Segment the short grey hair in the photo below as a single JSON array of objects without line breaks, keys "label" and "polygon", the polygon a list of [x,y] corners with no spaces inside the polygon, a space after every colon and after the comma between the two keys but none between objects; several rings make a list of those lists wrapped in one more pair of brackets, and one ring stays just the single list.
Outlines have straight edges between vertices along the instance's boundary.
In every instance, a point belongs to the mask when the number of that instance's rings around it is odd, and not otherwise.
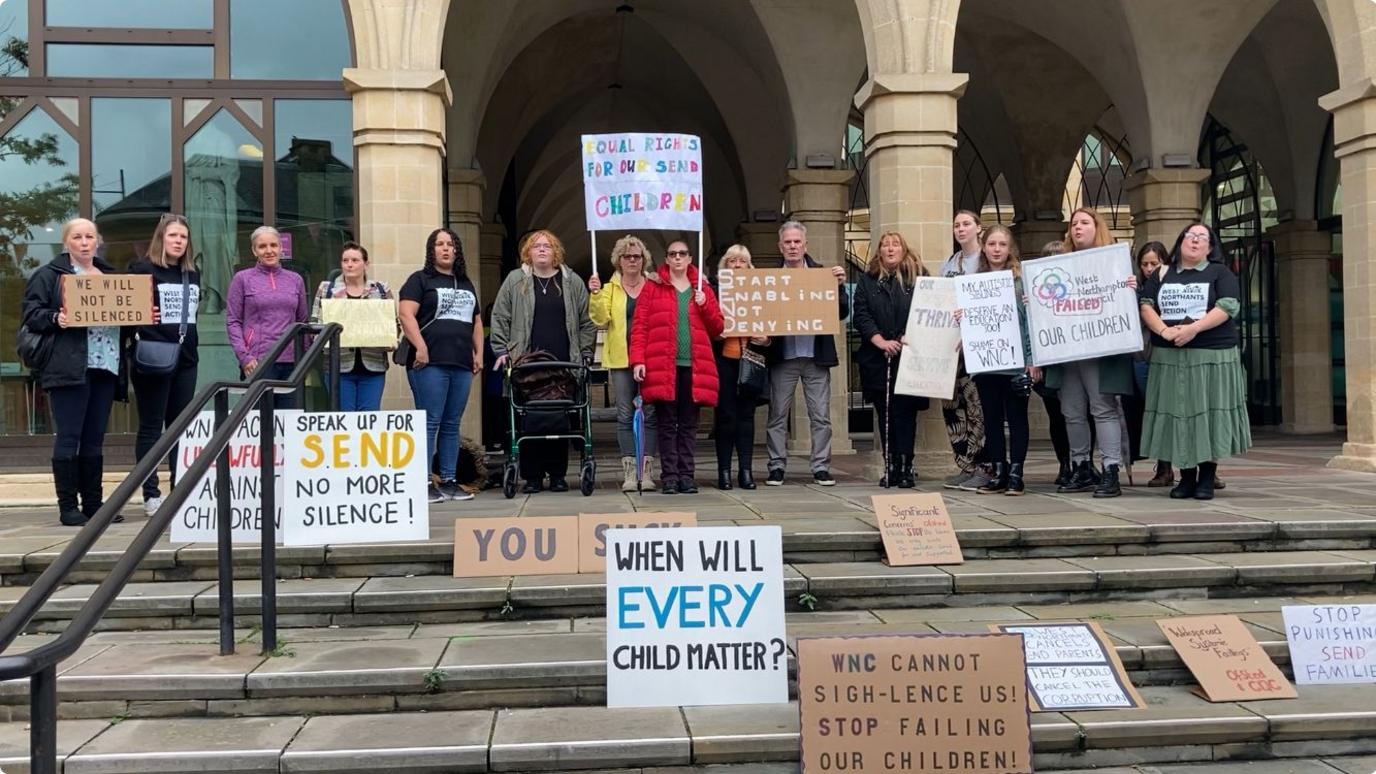
[{"label": "short grey hair", "polygon": [[785,231],[792,230],[797,230],[801,232],[804,238],[806,238],[807,232],[807,227],[799,221],[791,219],[786,221],[779,227],[778,234],[781,240]]},{"label": "short grey hair", "polygon": [[255,245],[259,237],[268,234],[275,236],[280,240],[280,232],[274,227],[264,225],[257,228],[251,233],[250,240],[250,246]]}]

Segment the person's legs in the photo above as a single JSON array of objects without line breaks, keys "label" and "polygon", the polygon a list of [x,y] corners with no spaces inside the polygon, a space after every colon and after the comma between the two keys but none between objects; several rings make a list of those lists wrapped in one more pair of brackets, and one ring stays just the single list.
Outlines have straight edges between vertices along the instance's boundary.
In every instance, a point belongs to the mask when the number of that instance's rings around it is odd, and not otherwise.
[{"label": "person's legs", "polygon": [[427,472],[433,469],[433,464],[437,450],[438,436],[447,394],[447,378],[437,367],[428,366],[420,369],[408,369],[407,373],[413,396],[413,402],[417,409],[426,412],[426,438],[425,455]]},{"label": "person's legs", "polygon": [[[197,378],[197,365],[180,368],[174,373],[166,402],[164,427],[170,427],[195,397]],[[168,456],[169,478],[169,487],[175,486],[176,467],[175,463],[178,447],[174,444]]]},{"label": "person's legs", "polygon": [[757,406],[755,397],[742,397],[737,393],[734,404],[734,431],[738,470],[741,474],[739,478],[744,482],[748,476],[749,484],[753,486],[753,455]]},{"label": "person's legs", "polygon": [[1061,403],[1058,391],[1048,390],[1041,390],[1039,394],[1044,405],[1048,420],[1050,439],[1058,462],[1065,464],[1070,463],[1070,448],[1065,418],[1062,412]]},{"label": "person's legs", "polygon": [[1064,365],[1064,379],[1059,391],[1060,404],[1065,423],[1070,451],[1070,460],[1074,465],[1089,460],[1092,452],[1089,422],[1089,397],[1083,376],[1086,371],[1094,371],[1094,381],[1097,388],[1097,364],[1090,362],[1088,369],[1082,361]]},{"label": "person's legs", "polygon": [[103,503],[103,444],[114,399],[118,378],[113,374],[104,370],[88,369],[89,399],[85,408],[78,459],[82,511],[88,518],[96,513]]},{"label": "person's legs", "polygon": [[357,392],[356,399],[358,411],[380,411],[381,401],[385,389],[386,373],[371,373],[359,377],[357,384]]},{"label": "person's legs", "polygon": [[616,368],[608,371],[613,394],[613,399],[616,412],[617,432],[617,442],[621,458],[635,456],[634,416],[634,400],[637,390],[637,385],[629,368]]},{"label": "person's legs", "polygon": [[[135,446],[135,464],[148,453],[161,435],[171,413],[168,398],[178,372],[164,375],[145,374],[134,369],[130,376],[138,413],[138,425]],[[157,469],[142,484],[142,494],[145,502],[161,496],[158,481]]]},{"label": "person's legs", "polygon": [[441,416],[437,439],[437,450],[441,482],[451,482],[455,480],[460,442],[459,443],[461,417],[466,406],[471,387],[473,374],[470,369],[458,367],[444,366],[445,378],[445,400]]},{"label": "person's legs", "polygon": [[818,366],[812,359],[804,360],[804,367],[801,375],[811,431],[811,455],[810,466],[813,473],[829,471],[831,456],[832,429],[830,413],[831,386],[829,369]]},{"label": "person's legs", "polygon": [[661,455],[661,483],[665,492],[673,490],[680,475],[680,467],[679,446],[677,442],[679,416],[675,402],[661,401],[655,403],[657,415],[657,431],[659,438],[659,448]]},{"label": "person's legs", "polygon": [[51,388],[46,391],[52,412],[55,432],[52,462],[55,490],[61,523],[68,526],[80,526],[87,520],[80,510],[79,495],[79,473],[77,455],[80,448],[83,421],[90,391],[89,383],[70,387]]},{"label": "person's legs", "polygon": [[699,407],[694,401],[692,395],[692,367],[677,367],[676,398],[675,402],[676,422],[675,438],[677,447],[679,488],[681,492],[686,488],[696,489],[693,479],[695,474],[696,435],[698,427]]},{"label": "person's legs", "polygon": [[802,373],[803,359],[793,359],[776,364],[770,371],[770,400],[766,431],[767,449],[769,455],[768,468],[771,473],[785,471],[787,460],[787,425],[794,398],[794,391]]},{"label": "person's legs", "polygon": [[991,374],[982,374],[972,377],[979,395],[985,426],[985,440],[984,447],[987,459],[994,464],[1007,462],[1004,436],[1005,418],[1004,398],[1009,377]]},{"label": "person's legs", "polygon": [[1013,394],[1010,383],[1004,397],[1004,411],[1009,430],[1010,442],[1009,450],[1011,463],[1024,464],[1030,443],[1030,429],[1028,411],[1030,396]]},{"label": "person's legs", "polygon": [[739,394],[736,388],[739,377],[739,360],[721,357],[717,359],[719,381],[719,391],[713,427],[713,431],[718,471],[730,471],[732,452],[737,445],[738,412],[740,404]]},{"label": "person's legs", "polygon": [[340,374],[339,379],[339,386],[338,411],[345,412],[357,411],[359,376],[352,374]]}]

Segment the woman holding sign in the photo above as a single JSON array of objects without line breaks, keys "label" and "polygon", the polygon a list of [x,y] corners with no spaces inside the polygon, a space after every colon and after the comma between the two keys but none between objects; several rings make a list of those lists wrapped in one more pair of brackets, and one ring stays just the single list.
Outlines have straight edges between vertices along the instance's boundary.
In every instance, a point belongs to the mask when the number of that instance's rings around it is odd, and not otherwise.
[{"label": "woman holding sign", "polygon": [[45,362],[31,364],[37,371],[37,382],[48,394],[55,427],[52,467],[61,524],[68,526],[83,526],[102,504],[103,442],[114,399],[124,399],[127,391],[127,371],[120,350],[120,329],[116,327],[72,327],[62,295],[62,279],[65,275],[112,274],[116,270],[96,254],[100,239],[94,222],[79,217],[64,223],[61,233],[64,251],[29,276],[22,305],[24,327],[34,335],[52,337],[50,353]]},{"label": "woman holding sign", "polygon": [[[388,349],[380,347],[340,347],[339,411],[379,411],[388,365]],[[366,249],[356,242],[349,241],[342,246],[340,261],[340,275],[320,284],[314,297],[310,320],[315,323],[321,322],[325,300],[393,299],[393,294],[384,282],[368,279],[367,273],[369,258]]]},{"label": "woman holding sign", "polygon": [[[953,400],[943,402],[943,415],[958,471],[944,482],[944,488],[973,491],[990,482],[990,477],[985,469],[986,457],[983,453],[985,426],[977,390],[965,368],[963,355],[958,369]],[[952,236],[960,249],[943,262],[939,275],[947,278],[977,273],[981,248],[979,239],[983,228],[979,215],[969,210],[959,210],[953,219]]]},{"label": "woman holding sign", "polygon": [[[718,489],[732,490],[730,471],[732,452],[736,454],[738,467],[737,484],[742,490],[755,490],[757,486],[753,478],[753,455],[756,411],[760,404],[767,401],[767,394],[740,382],[743,357],[750,369],[749,359],[755,355],[756,368],[760,368],[759,361],[770,341],[768,337],[724,337],[716,347],[717,367],[719,386],[713,430],[718,468]],[[720,259],[719,267],[732,270],[754,268],[751,254],[744,245],[736,244],[728,248]],[[719,290],[719,285],[713,284],[714,291]]]},{"label": "woman holding sign", "polygon": [[[255,266],[236,272],[229,286],[226,313],[228,337],[245,377],[285,380],[294,369],[294,347],[287,346],[274,364],[259,362],[294,323],[307,321],[308,313],[305,286],[301,275],[283,268],[281,264],[282,248],[280,234],[274,227],[262,226],[252,232],[250,242],[257,261]],[[294,394],[274,395],[276,408],[295,408]]]},{"label": "woman holding sign", "polygon": [[1240,311],[1239,281],[1223,262],[1223,254],[1212,228],[1196,222],[1183,231],[1174,245],[1166,272],[1151,277],[1140,293],[1142,323],[1151,331],[1153,345],[1144,419],[1143,452],[1181,467],[1180,483],[1169,492],[1172,499],[1210,500],[1214,496],[1217,459],[1242,453],[1252,445],[1246,400],[1246,379],[1240,362],[1239,331],[1234,319]]}]

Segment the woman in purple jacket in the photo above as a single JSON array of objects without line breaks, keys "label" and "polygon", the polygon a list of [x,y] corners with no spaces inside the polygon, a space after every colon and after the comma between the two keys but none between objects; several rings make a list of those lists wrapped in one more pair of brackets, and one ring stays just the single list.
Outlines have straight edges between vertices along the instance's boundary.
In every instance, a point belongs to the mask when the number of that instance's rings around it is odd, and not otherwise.
[{"label": "woman in purple jacket", "polygon": [[[256,266],[236,272],[228,288],[227,317],[228,337],[245,377],[258,377],[272,379],[287,379],[294,367],[294,348],[288,346],[274,363],[259,362],[293,323],[307,321],[308,307],[304,282],[300,274],[282,269],[280,236],[277,229],[262,225],[251,234],[251,246],[257,261]],[[283,394],[276,397],[275,404],[278,408],[295,408],[293,394]]]}]

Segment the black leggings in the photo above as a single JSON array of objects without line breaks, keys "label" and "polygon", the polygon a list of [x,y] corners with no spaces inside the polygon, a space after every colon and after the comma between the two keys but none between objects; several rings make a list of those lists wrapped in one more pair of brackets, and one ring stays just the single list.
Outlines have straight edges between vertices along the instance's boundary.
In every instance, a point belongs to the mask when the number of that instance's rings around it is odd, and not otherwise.
[{"label": "black leggings", "polygon": [[1039,385],[1038,394],[1040,395],[1048,415],[1050,437],[1056,457],[1059,463],[1068,464],[1070,460],[1070,449],[1067,429],[1057,390],[1049,390]]},{"label": "black leggings", "polygon": [[118,379],[116,375],[103,369],[86,369],[86,384],[47,389],[55,427],[54,458],[68,460],[80,457],[99,457],[103,455],[103,443],[114,399]]},{"label": "black leggings", "polygon": [[[923,398],[893,393],[893,384],[890,384],[887,398],[883,395],[866,394],[867,398],[875,408],[876,416],[875,436],[879,439],[880,448],[886,455],[893,454],[901,455],[911,458],[914,454],[917,414],[923,403]],[[892,435],[892,447],[888,446]],[[895,464],[891,458],[890,464]]]},{"label": "black leggings", "polygon": [[[186,407],[194,397],[197,378],[197,366],[193,364],[187,366],[181,366],[171,374],[161,375],[144,374],[136,370],[130,375],[138,411],[138,428],[135,447],[136,462],[144,457],[154,445],[165,429]],[[158,481],[158,475],[156,471],[142,484],[144,499],[161,496]],[[174,482],[176,451],[175,445],[168,458],[172,473],[169,477],[169,482]]]},{"label": "black leggings", "polygon": [[714,436],[718,470],[730,469],[732,453],[734,449],[740,470],[751,470],[755,429],[756,400],[752,398],[742,398],[737,387],[739,379],[740,360],[718,356],[719,393],[714,422]]},{"label": "black leggings", "polygon": [[[988,460],[992,463],[1008,462],[1019,463],[1025,462],[1029,443],[1028,396],[1015,395],[1011,385],[1012,377],[1007,375],[989,374],[980,374],[973,377],[978,391],[985,418],[985,448]],[[1011,437],[1011,461],[1005,446],[1004,432],[1005,420]]]}]

